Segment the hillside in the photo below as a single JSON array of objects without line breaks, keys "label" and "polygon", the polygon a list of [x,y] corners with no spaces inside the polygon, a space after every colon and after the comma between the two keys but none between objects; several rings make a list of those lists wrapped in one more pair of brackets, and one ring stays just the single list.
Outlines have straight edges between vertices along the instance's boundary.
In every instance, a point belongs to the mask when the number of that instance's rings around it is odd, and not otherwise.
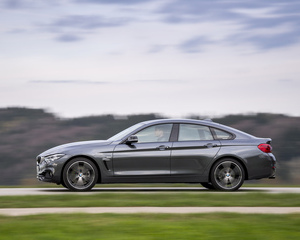
[{"label": "hillside", "polygon": [[[0,111],[0,158],[1,166],[0,185],[20,185],[36,184],[35,157],[40,153],[49,148],[60,144],[77,141],[100,139],[106,139],[118,132],[138,122],[163,117],[153,114],[141,115],[119,116],[107,115],[84,117],[72,119],[60,119],[56,116],[41,109],[13,108],[2,108]],[[230,115],[212,120],[239,129],[259,137],[271,137],[273,140],[272,144],[274,153],[279,161],[278,181],[286,183],[300,183],[300,178],[297,173],[300,169],[300,117],[291,117],[278,114],[257,114],[253,115]],[[191,118],[200,118],[194,116]]]}]

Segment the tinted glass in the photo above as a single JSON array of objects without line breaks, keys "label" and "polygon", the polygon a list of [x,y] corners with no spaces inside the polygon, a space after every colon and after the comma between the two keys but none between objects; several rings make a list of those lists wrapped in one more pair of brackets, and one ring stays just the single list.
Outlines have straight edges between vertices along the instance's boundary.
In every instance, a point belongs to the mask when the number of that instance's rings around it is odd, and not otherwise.
[{"label": "tinted glass", "polygon": [[172,128],[172,124],[160,124],[162,125],[157,125],[146,128],[135,134],[138,138],[138,142],[140,143],[153,142],[164,142],[169,141],[170,136]]},{"label": "tinted glass", "polygon": [[209,128],[210,127],[200,125],[186,124],[180,124],[179,135],[178,141],[190,141],[213,140],[213,137]]},{"label": "tinted glass", "polygon": [[229,133],[218,129],[214,129],[214,131],[216,135],[217,139],[221,140],[232,139],[232,135]]}]

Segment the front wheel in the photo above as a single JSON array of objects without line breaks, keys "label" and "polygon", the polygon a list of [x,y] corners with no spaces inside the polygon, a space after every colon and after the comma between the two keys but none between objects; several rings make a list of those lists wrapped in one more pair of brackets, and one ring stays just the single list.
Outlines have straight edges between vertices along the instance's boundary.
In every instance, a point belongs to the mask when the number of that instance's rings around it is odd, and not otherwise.
[{"label": "front wheel", "polygon": [[63,171],[63,181],[65,186],[69,189],[75,191],[87,191],[93,188],[97,182],[98,178],[98,171],[95,165],[91,160],[83,158],[76,158],[67,163]]},{"label": "front wheel", "polygon": [[225,159],[218,161],[213,167],[211,171],[211,182],[215,189],[225,191],[234,191],[239,189],[242,185],[244,181],[245,177],[245,172],[242,165],[236,160],[234,159]]},{"label": "front wheel", "polygon": [[214,190],[215,189],[213,185],[211,183],[205,182],[201,182],[200,184],[205,188],[212,190]]}]

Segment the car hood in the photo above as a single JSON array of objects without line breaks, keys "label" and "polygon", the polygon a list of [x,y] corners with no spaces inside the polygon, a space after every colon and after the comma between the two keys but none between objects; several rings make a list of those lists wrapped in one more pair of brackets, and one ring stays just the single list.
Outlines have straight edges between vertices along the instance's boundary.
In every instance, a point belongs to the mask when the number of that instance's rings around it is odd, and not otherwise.
[{"label": "car hood", "polygon": [[87,148],[98,147],[108,145],[112,142],[111,141],[103,140],[95,140],[91,141],[84,141],[76,142],[60,145],[45,151],[46,152],[41,153],[40,156],[47,156],[52,154],[61,153],[67,153],[67,152],[76,148]]}]

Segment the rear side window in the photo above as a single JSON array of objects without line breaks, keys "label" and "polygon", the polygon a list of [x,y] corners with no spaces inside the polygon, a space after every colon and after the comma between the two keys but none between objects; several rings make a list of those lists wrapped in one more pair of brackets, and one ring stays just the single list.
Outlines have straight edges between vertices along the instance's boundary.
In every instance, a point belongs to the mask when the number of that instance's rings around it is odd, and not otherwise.
[{"label": "rear side window", "polygon": [[180,124],[178,141],[194,141],[213,140],[213,137],[209,127],[200,125],[188,124]]},{"label": "rear side window", "polygon": [[219,140],[226,140],[233,139],[233,135],[229,133],[222,130],[216,129],[214,127],[213,131],[215,132],[216,139]]}]

